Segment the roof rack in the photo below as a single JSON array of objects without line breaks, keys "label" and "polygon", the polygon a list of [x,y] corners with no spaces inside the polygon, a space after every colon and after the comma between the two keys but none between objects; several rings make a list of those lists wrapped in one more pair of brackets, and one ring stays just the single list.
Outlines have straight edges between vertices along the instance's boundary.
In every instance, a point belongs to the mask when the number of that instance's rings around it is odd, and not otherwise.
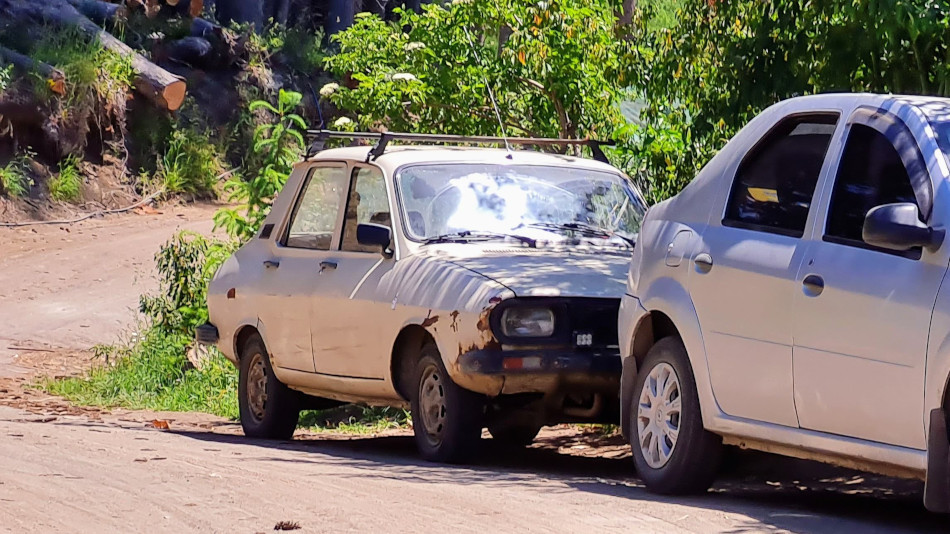
[{"label": "roof rack", "polygon": [[332,138],[359,139],[370,139],[378,141],[367,156],[367,162],[376,159],[384,153],[390,141],[395,140],[423,143],[464,144],[501,144],[547,146],[586,146],[590,148],[594,159],[609,164],[608,159],[601,149],[602,146],[613,146],[613,142],[588,139],[526,138],[514,137],[510,138],[489,136],[472,136],[408,133],[386,132],[382,133],[372,132],[348,132],[325,130],[307,130],[307,135],[312,141],[307,151],[307,157],[311,157],[324,148],[326,140]]}]

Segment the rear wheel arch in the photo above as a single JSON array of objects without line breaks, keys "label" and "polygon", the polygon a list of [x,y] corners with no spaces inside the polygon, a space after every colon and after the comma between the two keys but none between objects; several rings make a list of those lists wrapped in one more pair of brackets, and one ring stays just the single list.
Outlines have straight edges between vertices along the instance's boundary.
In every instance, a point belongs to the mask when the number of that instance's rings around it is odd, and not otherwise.
[{"label": "rear wheel arch", "polygon": [[262,335],[256,327],[248,324],[239,328],[234,337],[234,353],[239,362],[241,358],[243,349],[247,342],[255,335],[263,339]]},{"label": "rear wheel arch", "polygon": [[621,430],[623,436],[628,437],[630,429],[629,416],[628,411],[634,395],[634,389],[637,373],[651,348],[660,340],[666,337],[674,337],[682,339],[681,334],[670,317],[661,311],[653,310],[643,317],[635,330],[633,340],[631,344],[631,354],[624,357],[621,389]]}]

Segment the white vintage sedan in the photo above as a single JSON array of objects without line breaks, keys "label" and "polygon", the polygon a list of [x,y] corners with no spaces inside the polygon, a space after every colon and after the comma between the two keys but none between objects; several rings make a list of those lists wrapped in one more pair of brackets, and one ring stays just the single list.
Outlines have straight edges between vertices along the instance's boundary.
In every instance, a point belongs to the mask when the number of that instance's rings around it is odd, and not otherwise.
[{"label": "white vintage sedan", "polygon": [[514,445],[529,444],[543,424],[568,421],[616,421],[620,366],[616,319],[633,245],[645,207],[640,195],[620,171],[600,161],[545,153],[466,147],[385,146],[388,139],[376,145],[323,150],[297,165],[258,234],[223,264],[209,286],[210,323],[199,328],[198,339],[216,344],[240,369],[240,417],[246,436],[289,439],[302,409],[348,402],[411,407],[416,442],[424,458],[439,461],[463,461],[475,451],[485,426],[495,439]]},{"label": "white vintage sedan", "polygon": [[650,208],[640,233],[619,318],[620,342],[624,359],[622,396],[623,428],[631,441],[636,465],[648,488],[665,493],[704,491],[713,479],[723,443],[827,462],[887,474],[926,479],[925,504],[930,509],[950,513],[950,438],[948,432],[950,357],[950,245],[944,235],[950,220],[950,99],[860,94],[829,94],[792,99],[770,107],[744,127],[678,196]]}]

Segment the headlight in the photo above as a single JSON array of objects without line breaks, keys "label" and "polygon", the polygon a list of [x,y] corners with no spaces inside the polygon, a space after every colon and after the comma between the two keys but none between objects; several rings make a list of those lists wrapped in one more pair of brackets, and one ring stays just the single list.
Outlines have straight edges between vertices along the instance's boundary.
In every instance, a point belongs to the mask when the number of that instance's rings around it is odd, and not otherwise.
[{"label": "headlight", "polygon": [[555,322],[554,313],[550,308],[512,307],[504,310],[501,320],[501,327],[504,335],[510,337],[550,337],[554,332]]}]

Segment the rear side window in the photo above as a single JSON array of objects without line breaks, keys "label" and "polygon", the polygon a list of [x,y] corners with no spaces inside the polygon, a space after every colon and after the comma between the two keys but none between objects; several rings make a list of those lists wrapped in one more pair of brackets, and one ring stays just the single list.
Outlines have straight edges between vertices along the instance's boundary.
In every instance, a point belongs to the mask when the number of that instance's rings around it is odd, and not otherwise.
[{"label": "rear side window", "polygon": [[831,200],[825,236],[826,241],[857,245],[864,245],[862,234],[865,217],[868,211],[876,206],[892,203],[912,203],[919,206],[906,168],[897,150],[885,135],[870,127],[854,123],[851,128],[837,174]]},{"label": "rear side window", "polygon": [[353,170],[353,181],[349,195],[343,229],[342,250],[347,251],[378,253],[379,246],[368,246],[359,244],[357,240],[357,226],[362,223],[373,223],[391,227],[391,215],[386,185],[382,172],[378,168],[368,167],[360,167]]},{"label": "rear side window", "polygon": [[740,227],[798,237],[802,236],[818,179],[838,118],[838,114],[829,113],[790,117],[779,123],[750,151],[739,165],[723,221],[723,225]]},{"label": "rear side window", "polygon": [[342,207],[347,186],[347,176],[344,167],[317,167],[311,171],[303,190],[298,198],[289,228],[283,242],[286,247],[322,250],[330,250],[339,214]]}]

